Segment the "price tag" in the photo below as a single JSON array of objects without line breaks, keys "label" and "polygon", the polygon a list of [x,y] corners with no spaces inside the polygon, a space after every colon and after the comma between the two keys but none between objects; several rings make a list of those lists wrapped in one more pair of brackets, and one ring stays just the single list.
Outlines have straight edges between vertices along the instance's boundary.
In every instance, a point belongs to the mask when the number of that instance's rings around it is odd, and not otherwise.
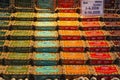
[{"label": "price tag", "polygon": [[104,12],[103,8],[104,4],[104,1],[102,0],[82,0],[81,5],[82,11],[82,15],[85,16],[103,16]]}]

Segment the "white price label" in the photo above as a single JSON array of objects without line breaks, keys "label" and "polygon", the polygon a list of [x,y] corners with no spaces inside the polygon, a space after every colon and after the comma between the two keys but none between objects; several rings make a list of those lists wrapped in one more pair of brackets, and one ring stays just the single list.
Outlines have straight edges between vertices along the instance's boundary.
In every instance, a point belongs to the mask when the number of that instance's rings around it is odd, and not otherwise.
[{"label": "white price label", "polygon": [[104,5],[104,1],[102,0],[82,0],[81,4],[82,14],[84,16],[102,16],[104,13],[104,8],[103,10]]}]

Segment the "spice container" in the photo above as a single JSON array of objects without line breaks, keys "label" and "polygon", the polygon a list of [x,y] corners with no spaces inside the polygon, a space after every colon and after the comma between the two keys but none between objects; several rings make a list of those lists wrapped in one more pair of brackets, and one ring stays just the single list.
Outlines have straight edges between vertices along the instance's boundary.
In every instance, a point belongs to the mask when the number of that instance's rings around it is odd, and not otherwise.
[{"label": "spice container", "polygon": [[43,31],[50,30],[56,30],[57,26],[57,22],[55,21],[51,21],[49,22],[34,22],[35,26],[35,30],[45,30]]},{"label": "spice container", "polygon": [[104,65],[113,64],[116,59],[116,57],[114,53],[108,52],[88,52],[87,55],[88,53],[89,60],[89,64],[94,65]]},{"label": "spice container", "polygon": [[33,26],[33,21],[13,21],[12,26],[12,30],[32,30]]},{"label": "spice container", "polygon": [[54,11],[56,7],[56,0],[36,0],[36,7],[39,9],[51,9],[49,10]]},{"label": "spice container", "polygon": [[6,40],[9,34],[9,31],[7,30],[0,30],[0,40]]},{"label": "spice container", "polygon": [[82,39],[83,34],[82,31],[76,30],[59,30],[58,32],[60,36],[60,39],[63,40],[78,40]]},{"label": "spice container", "polygon": [[79,30],[79,22],[77,21],[58,21],[57,24],[58,22],[58,26],[59,30]]},{"label": "spice container", "polygon": [[60,56],[62,63],[62,65],[81,65],[86,64],[86,62],[88,59],[86,54],[84,53],[76,52],[72,53],[74,52],[60,52]]},{"label": "spice container", "polygon": [[107,35],[108,35],[106,31],[102,30],[96,30],[94,31],[84,31],[84,36],[86,40],[106,40]]},{"label": "spice container", "polygon": [[61,66],[38,66],[40,67],[34,66],[32,72],[31,70],[31,74],[35,75],[34,76],[34,79],[37,80],[41,80],[52,79],[52,80],[56,79],[60,80],[60,79],[62,72]]},{"label": "spice container", "polygon": [[113,45],[114,44],[109,43],[111,42],[105,41],[103,41],[99,40],[101,41],[86,41],[87,46],[88,50],[88,51],[93,52],[109,52],[111,49]]},{"label": "spice container", "polygon": [[35,41],[34,46],[36,52],[58,52],[59,48],[59,41],[55,40],[56,41]]},{"label": "spice container", "polygon": [[37,21],[56,21],[57,19],[57,14],[55,13],[36,13],[35,16],[36,14]]},{"label": "spice container", "polygon": [[75,2],[76,1],[72,0],[67,1],[69,0],[63,0],[65,1],[58,0],[57,3],[57,7],[60,8],[75,8],[76,6],[75,7]]},{"label": "spice container", "polygon": [[114,30],[112,31],[108,31],[110,40],[120,40],[120,30]]},{"label": "spice container", "polygon": [[10,25],[11,27],[11,22],[10,21],[0,20],[0,29],[5,30],[9,30]]},{"label": "spice container", "polygon": [[12,3],[14,6],[16,12],[34,12],[34,0],[13,0]]},{"label": "spice container", "polygon": [[91,74],[91,70],[89,66],[85,65],[77,66],[79,65],[67,65],[65,66],[66,65],[62,66],[63,68],[63,74],[64,74],[66,79],[70,80],[71,79],[72,80],[78,78],[82,76],[87,77],[89,78]]},{"label": "spice container", "polygon": [[0,40],[0,52],[6,51],[6,47],[9,43],[8,42],[4,40]]},{"label": "spice container", "polygon": [[7,12],[0,12],[0,20],[11,20],[11,16],[12,18],[11,13]]},{"label": "spice container", "polygon": [[24,52],[22,53],[26,52],[24,53],[28,52],[32,52],[33,50],[32,51],[33,42],[29,40],[24,40],[26,41],[9,41],[8,48],[9,52]]},{"label": "spice container", "polygon": [[10,39],[13,40],[32,40],[33,32],[32,30],[13,30],[11,31],[10,32]]},{"label": "spice container", "polygon": [[9,80],[13,78],[18,79],[22,78],[23,79],[28,78],[29,80],[29,76],[30,72],[29,73],[30,69],[30,66],[6,66],[6,71],[5,69],[4,76],[5,80]]},{"label": "spice container", "polygon": [[85,41],[81,40],[71,41],[63,40],[65,41],[60,41],[60,44],[62,51],[69,52],[84,52],[85,51],[85,47],[86,47]]},{"label": "spice container", "polygon": [[84,31],[89,30],[101,30],[103,26],[104,26],[102,22],[98,21],[94,21],[90,22],[89,21],[87,22],[80,22],[80,27],[81,25],[82,30],[86,30]]},{"label": "spice container", "polygon": [[61,13],[76,13],[77,12],[77,8],[57,8],[58,12]]},{"label": "spice container", "polygon": [[95,17],[91,16],[84,16],[80,15],[81,21],[89,22],[92,21],[99,21],[100,20],[100,16],[93,16]]},{"label": "spice container", "polygon": [[34,53],[32,57],[33,63],[34,65],[39,66],[50,66],[57,65],[59,62],[59,53]]},{"label": "spice container", "polygon": [[117,14],[107,13],[106,12],[102,18],[102,21],[108,22],[106,21],[111,22],[116,21],[120,21],[120,16]]},{"label": "spice container", "polygon": [[79,14],[77,13],[58,13],[58,17],[60,21],[77,21],[79,17]]},{"label": "spice container", "polygon": [[34,21],[35,13],[31,12],[15,12],[17,13],[13,13],[15,14],[13,15],[15,19],[15,20],[24,21]]},{"label": "spice container", "polygon": [[29,65],[30,64],[30,60],[32,56],[32,53],[21,53],[11,52],[13,53],[10,52],[8,53],[6,53],[5,60],[5,64],[8,65]]},{"label": "spice container", "polygon": [[120,22],[104,22],[105,26],[105,30],[120,30]]},{"label": "spice container", "polygon": [[36,31],[35,30],[34,35],[35,40],[57,40],[58,38],[58,32],[56,31]]},{"label": "spice container", "polygon": [[92,66],[93,70],[92,69],[93,74],[97,76],[97,80],[101,80],[103,78],[106,80],[110,80],[114,77],[116,77],[120,78],[119,74],[120,74],[118,66],[114,65],[100,65],[102,66],[97,65],[99,66]]},{"label": "spice container", "polygon": [[120,50],[120,41],[119,40],[115,40],[110,42],[113,43],[113,48],[115,52],[119,52]]},{"label": "spice container", "polygon": [[[23,8],[24,11],[24,8],[29,8],[27,9],[32,8],[34,7],[34,3],[33,5],[34,1],[32,0],[14,0],[14,2],[15,6],[18,10],[20,7]],[[26,11],[26,10],[25,9],[25,11]]]}]

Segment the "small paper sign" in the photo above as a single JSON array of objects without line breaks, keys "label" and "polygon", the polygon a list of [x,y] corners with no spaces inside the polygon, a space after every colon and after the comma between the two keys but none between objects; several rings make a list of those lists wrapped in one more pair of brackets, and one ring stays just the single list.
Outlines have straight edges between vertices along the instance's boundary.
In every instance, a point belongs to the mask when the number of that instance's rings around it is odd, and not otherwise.
[{"label": "small paper sign", "polygon": [[103,10],[104,5],[104,1],[102,0],[82,0],[81,4],[82,14],[84,16],[103,16],[104,12],[104,8]]}]

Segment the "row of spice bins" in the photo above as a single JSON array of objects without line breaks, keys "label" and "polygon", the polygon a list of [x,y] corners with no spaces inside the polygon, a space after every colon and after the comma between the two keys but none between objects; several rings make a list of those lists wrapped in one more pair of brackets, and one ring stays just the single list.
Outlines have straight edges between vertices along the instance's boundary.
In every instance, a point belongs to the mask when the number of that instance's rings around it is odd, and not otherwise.
[{"label": "row of spice bins", "polygon": [[11,52],[0,52],[0,64],[5,65],[28,65],[43,66],[48,66],[63,65],[86,65],[84,64],[93,65],[105,65],[120,64],[120,52],[60,52],[60,54],[58,53],[53,53],[41,52],[27,53]]},{"label": "row of spice bins", "polygon": [[[20,7],[25,8],[29,8],[27,9],[32,8],[34,8],[35,7],[39,9],[49,9],[54,10],[56,7],[61,8],[80,8],[81,7],[80,2],[81,4],[81,0],[63,0],[65,1],[57,0],[48,0],[50,1],[46,0],[2,0],[0,1],[1,7],[0,5],[1,8],[5,8],[11,6],[12,4],[13,7],[20,8]],[[119,4],[119,0],[105,0],[105,8],[111,9],[111,8],[115,9],[113,8],[119,9],[120,7],[118,6]]]},{"label": "row of spice bins", "polygon": [[[17,40],[6,41],[2,40],[1,42],[0,40],[1,46],[1,51],[19,52],[34,52],[32,51],[41,52],[58,52],[59,50],[69,52],[69,51],[72,52],[79,52],[90,51],[95,52],[93,51],[98,52],[104,52],[115,51],[116,49],[114,48],[119,47],[119,44],[116,44],[115,41],[113,41],[99,40],[95,41],[91,40],[93,41],[87,40],[88,41],[78,40],[70,41],[66,40],[62,40],[59,42],[58,40],[54,40],[50,41],[51,40],[43,41],[38,41],[26,40],[22,41],[24,40],[20,41],[22,40],[15,41]],[[116,42],[120,42],[118,41],[116,41]],[[118,50],[120,49],[117,49],[117,51]]]},{"label": "row of spice bins", "polygon": [[45,21],[41,19],[46,18],[48,18],[44,20],[46,20],[51,18],[53,20],[51,21],[56,21],[56,18],[58,18],[58,20],[70,21],[74,21],[78,20],[83,21],[100,21],[98,20],[102,21],[106,21],[104,22],[109,21],[109,22],[116,21],[120,21],[120,15],[118,14],[109,13],[105,13],[102,17],[97,16],[95,17],[87,17],[83,16],[78,13],[70,12],[72,13],[66,12],[64,12],[64,9],[59,11],[61,13],[41,13],[27,12],[17,12],[13,13],[5,12],[0,12],[0,17],[3,21],[3,19],[10,20],[12,19],[19,20],[33,21],[37,20],[38,21]]},{"label": "row of spice bins", "polygon": [[35,80],[33,79],[38,80],[54,79],[56,80],[65,79],[71,80],[72,79],[78,79],[78,80],[83,76],[82,78],[86,78],[90,79],[94,77],[94,76],[98,79],[96,80],[101,80],[102,78],[106,78],[106,80],[109,80],[113,78],[119,78],[116,80],[119,80],[120,76],[119,77],[120,71],[119,72],[120,68],[120,67],[119,67],[115,65],[102,65],[94,66],[82,65],[78,66],[72,65],[65,65],[61,66],[32,66],[34,67],[28,66],[0,66],[0,70],[3,75],[3,77],[5,80],[9,80],[13,78],[19,79],[23,78],[22,79],[28,78],[29,79]]},{"label": "row of spice bins", "polygon": [[[120,40],[120,32],[118,29],[117,31],[113,30],[109,31],[99,30],[90,31],[92,30],[87,31],[73,30],[66,30],[50,31],[42,31],[34,30],[36,31],[30,30],[10,30],[12,31],[6,30],[0,30],[0,40],[37,40],[35,41],[40,40],[58,40],[56,39],[63,40]],[[43,27],[40,28],[44,29]]]},{"label": "row of spice bins", "polygon": [[[98,21],[93,22],[83,21],[84,22],[74,21],[56,21],[58,22],[54,21],[39,21],[41,22],[37,21],[33,22],[35,21],[11,21],[1,20],[0,23],[0,29],[5,30],[58,30],[56,29],[61,30],[85,30],[83,31],[90,30],[120,30],[120,21],[116,22],[99,22],[101,21],[97,22]],[[52,18],[48,18],[49,20]]]}]

